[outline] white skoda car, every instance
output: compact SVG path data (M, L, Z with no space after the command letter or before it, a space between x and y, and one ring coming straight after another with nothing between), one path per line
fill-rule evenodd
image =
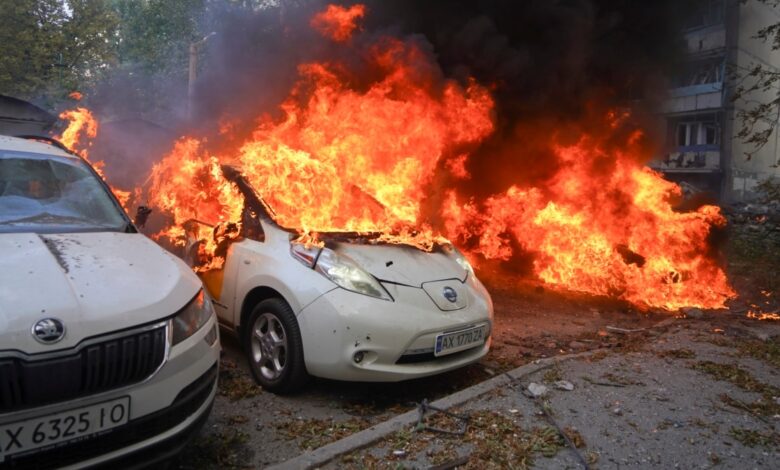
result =
M425 252L409 246L376 243L370 235L340 234L321 234L325 248L310 247L294 242L299 234L275 224L271 210L235 168L223 167L223 173L243 193L245 204L240 227L218 227L214 233L238 232L236 238L217 236L218 250L226 259L223 269L202 272L202 278L213 299L220 322L240 337L256 380L269 391L286 392L300 388L308 375L350 381L398 381L437 374L478 361L489 350L493 311L490 296L464 257L449 244Z
M220 344L215 313L198 277L183 263L137 231L104 183L84 160L46 142L0 136L0 468L84 468L116 461L128 466L149 464L173 457L206 419L215 395Z

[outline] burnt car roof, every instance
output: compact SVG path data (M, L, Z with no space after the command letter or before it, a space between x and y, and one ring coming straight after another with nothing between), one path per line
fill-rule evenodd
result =
M283 226L276 220L273 208L258 194L239 169L227 164L224 164L220 166L224 177L229 181L234 184L245 199L245 203L267 221L280 229L299 236L304 233L297 229ZM383 233L379 232L334 231L322 232L318 231L316 237L327 244L325 245L343 242L347 243L370 244L385 244L380 239Z

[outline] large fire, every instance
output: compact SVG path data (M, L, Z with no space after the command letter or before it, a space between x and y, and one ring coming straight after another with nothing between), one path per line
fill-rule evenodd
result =
M101 160L94 161L90 161L89 156L89 148L91 147L92 141L98 134L99 124L89 109L82 107L76 107L75 109L63 111L58 118L68 122L68 125L62 133L56 137L62 144L88 161L100 176L105 180L105 162ZM127 203L132 193L112 186L113 192L124 208L127 208ZM82 99L82 94L78 92L72 92L70 97L77 100Z
M572 290L620 298L636 304L675 310L681 307L694 305L707 308L720 308L733 293L724 273L708 253L710 230L727 223L716 206L703 206L692 212L675 212L670 202L681 198L680 188L649 169L638 164L630 154L636 152L640 134L636 132L628 136L621 149L607 156L600 140L593 136L582 136L576 144L554 146L560 166L558 172L541 187L513 187L482 202L462 201L453 191L449 192L444 211L448 236L457 244L468 247L488 259L510 260L518 249L534 254L533 273L546 283ZM594 166L614 161L610 171L593 171Z
M202 136L184 136L153 169L145 192L149 205L171 216L172 224L157 235L181 244L194 238L205 241L201 247L207 256L215 252L214 228L239 223L243 202L238 190L221 175L220 164L237 166L274 211L278 224L298 230L304 240L316 242L318 232L378 233L381 242L409 244L428 251L447 238L465 250L474 259L512 260L520 254L533 256L532 274L548 285L626 300L638 306L674 310L685 305L719 309L734 293L710 251L710 231L726 223L716 206L703 206L692 212L676 212L672 206L681 195L679 187L639 163L641 132L628 133L616 146L613 132L627 116L613 112L604 117L604 136L585 133L574 142L547 135L559 164L557 172L541 181L514 185L480 200L452 187L445 192L435 210L430 210L433 187L441 184L440 172L447 172L451 181L469 179L467 163L474 149L494 132L494 102L488 89L472 80L465 83L441 79L441 72L429 56L410 42L386 36L367 46L348 41L366 11L361 5L346 9L332 6L312 19L311 25L325 37L355 51L366 64L359 75L343 64L327 62L304 63L298 67L298 77L276 118L260 113L254 131L238 145L214 145ZM207 267L218 267L223 260L212 256Z
M236 221L241 205L226 187L217 198L212 193L219 181L217 161L238 166L275 212L277 221L283 226L299 229L307 238L318 232L377 232L383 241L409 244L428 250L441 238L421 216L421 203L438 164L453 148L478 142L492 131L491 111L493 103L486 89L473 82L464 88L451 80L439 88L421 65L427 59L417 48L390 37L368 49L370 63L382 77L366 89L358 92L349 88L350 78L334 67L318 62L299 66L300 79L282 106L284 116L279 121L264 117L249 139L235 151L212 156L200 142L189 139L181 140L171 153L153 170L154 178L149 193L151 203L172 212L177 225L194 218L213 224L220 221ZM203 187L204 175L210 175L210 186ZM181 236L179 228L165 235Z

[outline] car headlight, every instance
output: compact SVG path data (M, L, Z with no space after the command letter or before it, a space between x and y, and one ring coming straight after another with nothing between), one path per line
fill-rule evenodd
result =
M302 263L320 273L332 281L340 287L350 291L389 301L393 301L391 296L375 277L361 268L357 263L347 256L326 248L315 247L297 243L293 243L291 247L291 254Z
M172 345L178 344L191 336L205 325L214 312L213 307L210 300L202 288L197 296L174 317L171 322L172 334Z
M473 275L474 271L472 266L464 254L453 245L449 245L449 249L450 253L455 261L468 273Z

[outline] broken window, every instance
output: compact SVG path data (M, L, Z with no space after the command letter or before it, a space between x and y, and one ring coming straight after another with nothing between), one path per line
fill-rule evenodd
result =
M123 230L127 222L119 208L110 197L100 181L84 162L73 158L22 152L0 151L0 232L32 231L37 232L50 232Z
M670 126L674 131L674 146L679 147L684 147L702 145L719 145L720 141L720 127L717 119L717 115L711 114L706 115L697 115L680 118L670 119Z
M673 87L683 87L707 84L722 83L724 75L724 58L717 58L699 61L689 62L678 67L678 73L671 79Z
M687 29L699 28L713 25L723 23L725 14L725 2L722 0L693 0L687 16L684 22L684 27Z

